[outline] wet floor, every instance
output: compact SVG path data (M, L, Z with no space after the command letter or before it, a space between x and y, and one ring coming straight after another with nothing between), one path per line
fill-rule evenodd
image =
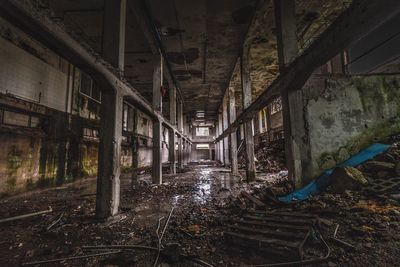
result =
M239 175L232 175L229 169L218 167L212 164L201 164L199 165L192 165L183 172L176 175L164 175L163 182L161 185L149 186L153 192L153 196L147 195L143 197L143 201L134 208L136 215L136 220L140 221L151 220L155 223L157 222L156 218L166 214L174 206L175 212L179 212L180 207L189 205L207 207L210 203L222 205L228 198L230 190L239 184L244 179ZM129 195L142 189L141 184L149 185L151 179L151 175L145 175L139 178L139 185L136 190L123 192L123 196L128 195L128 199L124 198L129 204ZM123 184L130 183L128 178ZM125 184L124 188L129 188Z
M48 209L49 205L54 209L52 213L1 225L0 234L3 238L0 242L0 266L20 266L23 262L64 257L83 255L82 247L89 245L114 245L137 244L152 246L157 246L156 230L159 221L163 226L170 211L174 209L163 239L163 244L178 243L181 249L179 253L199 257L217 266L231 266L242 262L243 255L230 253L222 237L226 224L226 217L230 215L228 206L231 197L251 185L245 184L241 175L236 176L231 174L229 169L220 167L211 161L204 164L191 164L182 172L176 175L164 174L162 185L151 185L151 175L141 175L132 189L130 175L126 174L121 177L121 191L120 214L115 221L103 223L96 220L95 216L96 178L83 179L60 187L34 191L0 201L0 218L4 218ZM117 266L151 266L154 257L153 252L140 251L132 255L123 255L121 264L121 256L114 261L108 257L103 257L63 262L60 266L103 266L107 263ZM46 228L60 216L63 216L50 231ZM185 262L169 266L197 266Z

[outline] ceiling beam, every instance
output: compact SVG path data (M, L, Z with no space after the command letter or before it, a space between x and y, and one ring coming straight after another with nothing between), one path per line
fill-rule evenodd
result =
M42 13L34 9L25 2L16 0L2 0L0 3L0 16L9 21L14 25L46 46L50 49L90 75L96 80L109 85L112 88L119 91L123 96L135 105L139 110L148 115L153 119L157 119L162 122L164 126L175 131L186 140L190 141L187 137L178 132L176 128L167 121L160 112L155 111L150 103L135 89L125 81L121 80L118 73L113 73L112 68L108 68L109 64L99 57L99 56L89 52L75 39L60 26Z
M280 95L280 91L296 90L300 90L309 78L315 69L329 61L332 58L345 49L352 43L360 39L386 21L400 13L400 1L396 0L382 0L378 1L360 0L354 0L349 8L340 15L303 53L293 61L255 101L239 115L239 117L215 140L218 141L237 129L241 123L253 118L256 113L268 104L271 100Z
M179 84L174 75L172 71L171 65L166 54L166 52L161 40L161 36L152 18L149 10L144 0L132 0L128 1L128 5L131 12L135 15L138 22L152 50L153 54L161 53L161 54L164 59L165 64L167 68L166 74L169 76L167 79L173 82L173 83L177 89L180 98L183 104L184 100L180 88Z

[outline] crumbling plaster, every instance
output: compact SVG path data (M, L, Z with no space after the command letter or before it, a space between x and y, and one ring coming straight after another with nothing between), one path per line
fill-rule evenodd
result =
M314 75L302 89L306 135L302 137L304 144L310 144L310 159L302 159L309 163L308 176L303 178L308 180L321 173L325 169L333 167L372 143L377 142L385 137L400 131L399 109L400 97L400 77L395 75L387 76L323 76Z

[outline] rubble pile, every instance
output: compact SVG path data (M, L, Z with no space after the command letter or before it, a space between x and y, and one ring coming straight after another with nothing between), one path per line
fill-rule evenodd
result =
M259 147L255 146L255 150L256 166L257 171L265 173L277 173L283 170L286 170L285 164L285 155L284 140L280 139L269 143L267 142L260 142ZM246 160L245 155L244 148L239 155L239 167L244 169Z
M400 226L400 136L393 136L383 141L391 146L387 151L355 167L337 167L331 175L331 184L327 190L304 201L287 204L279 201L277 196L285 196L289 190L280 183L268 187L244 191L231 202L231 208L241 211L232 212L227 224L228 230L224 231L227 243L239 244L235 248L242 252L246 250L240 244L244 244L258 252L263 251L267 245L283 245L287 247L286 259L297 254L289 251L299 246L287 242L285 235L280 232L280 237L275 236L277 230L271 231L263 227L278 227L277 222L288 228L293 227L293 216L316 216L318 223L309 228L310 234L304 244L304 251L301 245L300 262L314 261L325 262L326 266L396 266L400 257L399 234ZM317 249L324 246L325 240L329 250L329 257L325 257L326 250ZM277 257L272 263L265 259L265 264L282 262L282 257ZM281 216L281 220L274 220L271 214L276 215L285 214L285 217ZM250 260L249 264L259 264L261 259ZM297 217L296 226L301 226L303 222ZM317 238L317 232L323 238ZM270 255L276 254L273 250Z
M400 189L399 184L400 138L389 139L391 147L385 152L359 166L338 168L333 174L331 186L321 193L301 202L283 203L278 198L294 191L285 171L266 175L264 180L259 173L257 181L250 183L244 182L243 177L231 174L229 170L211 163L207 166L192 164L186 172L176 175L165 175L163 185L152 185L150 175L140 176L138 183L132 187L129 176L122 177L120 213L110 221L100 222L94 217L95 203L95 179L87 179L61 187L48 189L1 200L0 218L8 220L21 216L30 216L17 221L3 222L0 233L4 238L0 242L0 261L2 266L19 266L23 263L33 263L50 260L65 266L153 266L157 259L162 266L235 266L285 263L290 266L397 266L400 255Z

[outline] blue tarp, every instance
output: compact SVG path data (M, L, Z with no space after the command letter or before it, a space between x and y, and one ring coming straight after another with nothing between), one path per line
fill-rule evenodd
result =
M315 195L326 189L326 187L330 185L330 176L335 168L331 168L324 171L322 175L317 178L304 187L286 196L278 198L280 201L288 203L295 201L302 201L308 199L310 196ZM387 150L391 146L385 144L375 143L347 160L338 165L337 167L343 167L347 166L354 167L366 161Z

